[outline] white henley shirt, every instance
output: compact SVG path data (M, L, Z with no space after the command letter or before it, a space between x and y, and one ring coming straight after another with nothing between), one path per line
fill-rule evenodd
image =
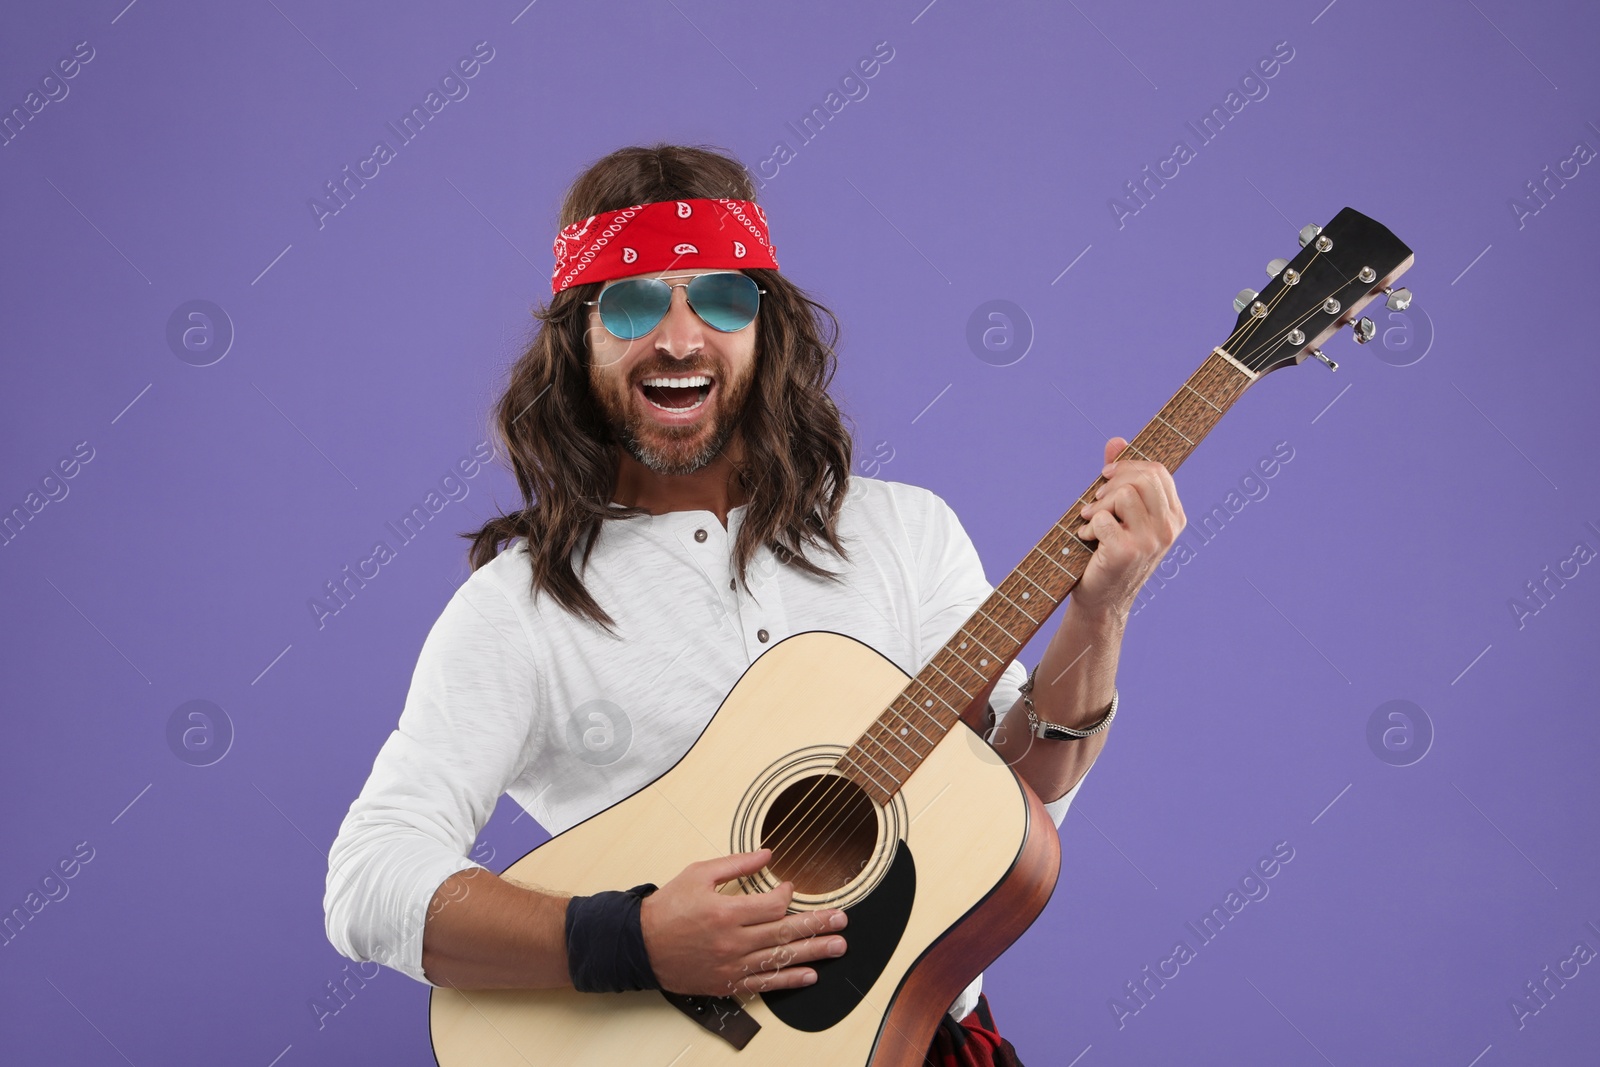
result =
M810 550L808 556L843 578L836 583L781 565L765 547L751 561L748 590L733 588L732 548L746 507L731 508L726 529L710 511L686 511L606 521L580 578L616 623L616 635L566 612L548 596L530 597L530 560L521 537L467 579L447 603L421 648L404 708L331 846L324 904L327 936L341 955L388 966L431 986L422 968L423 919L436 890L454 872L478 866L468 855L504 792L554 835L623 800L672 767L697 739L726 695L754 660L789 634L826 629L856 638L915 675L992 591L977 552L951 508L932 491L907 484L854 476L837 525L850 560ZM990 697L1001 713L1013 706L1026 671L1013 660ZM976 1007L981 974L949 1009L958 1020ZM1058 828L1082 783L1046 807Z

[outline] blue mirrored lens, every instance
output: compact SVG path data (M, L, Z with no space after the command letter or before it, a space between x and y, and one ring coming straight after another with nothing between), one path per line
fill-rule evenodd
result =
M733 332L745 327L755 318L759 305L759 288L754 280L744 274L734 273L719 273L698 276L690 282L687 292L688 301L695 312L710 326L724 332Z
M599 309L603 324L607 330L620 339L631 340L641 337L650 332L664 317L670 305L672 291L665 283L655 279L631 279L617 282L604 289L600 295Z

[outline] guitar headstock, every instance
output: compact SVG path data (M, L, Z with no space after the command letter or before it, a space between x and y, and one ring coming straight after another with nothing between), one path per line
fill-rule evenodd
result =
M1301 231L1301 251L1290 261L1275 260L1267 268L1273 279L1258 294L1244 289L1234 303L1239 315L1232 336L1221 346L1257 375L1298 363L1314 354L1336 369L1318 347L1340 327L1355 321L1357 342L1364 343L1373 337L1374 328L1370 319L1357 319L1364 306L1381 293L1388 293L1388 307L1401 311L1411 302L1409 290L1393 288L1393 283L1413 264L1414 254L1384 226L1346 206L1324 227L1309 226Z

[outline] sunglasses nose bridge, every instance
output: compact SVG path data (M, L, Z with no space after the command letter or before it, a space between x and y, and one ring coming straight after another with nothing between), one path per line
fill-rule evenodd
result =
M703 345L703 333L710 328L688 301L688 282L669 283L669 304L665 314L657 326L664 331L663 338L669 349L677 348L670 342L680 338L685 342L685 351L698 351Z

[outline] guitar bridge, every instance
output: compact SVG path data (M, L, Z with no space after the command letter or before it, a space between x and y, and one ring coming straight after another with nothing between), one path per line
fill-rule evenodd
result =
M702 995L684 995L661 990L663 997L691 1020L707 1031L725 1040L737 1050L743 1050L759 1030L760 1025L752 1016L745 1012L736 998Z

